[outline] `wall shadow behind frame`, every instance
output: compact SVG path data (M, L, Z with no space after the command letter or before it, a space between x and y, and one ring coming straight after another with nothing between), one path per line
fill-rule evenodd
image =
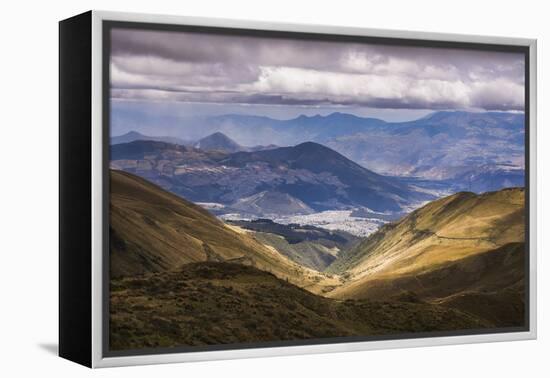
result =
M91 93L92 77L91 63L92 11L59 22L59 260L59 356L86 366L91 367L92 363L91 280L91 194Z

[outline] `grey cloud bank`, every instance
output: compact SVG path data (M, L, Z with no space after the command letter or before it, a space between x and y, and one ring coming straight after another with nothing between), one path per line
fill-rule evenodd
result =
M522 54L466 50L389 46L369 44L265 38L261 37L121 29L114 29L112 33L111 82L111 98L120 100L167 101L230 104L252 104L298 106L341 106L398 109L447 109L524 110L524 62Z

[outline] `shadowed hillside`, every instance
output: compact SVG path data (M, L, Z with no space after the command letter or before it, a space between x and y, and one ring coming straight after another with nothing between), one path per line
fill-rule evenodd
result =
M317 296L255 268L236 264L207 262L186 265L179 271L148 275L140 277L116 279L111 282L111 346L113 350L155 347L193 346L287 340L301 340L315 338L378 335L383 334L474 329L485 327L489 324L463 312L441 306L421 303L391 302L337 301Z
M372 300L398 300L425 301L459 309L484 319L499 327L522 325L524 319L525 301L524 273L526 252L524 243L511 243L497 249L475 255L456 261L442 264L428 271L412 274L405 274L391 279L375 278L364 281L358 280L331 294L343 298L362 298Z

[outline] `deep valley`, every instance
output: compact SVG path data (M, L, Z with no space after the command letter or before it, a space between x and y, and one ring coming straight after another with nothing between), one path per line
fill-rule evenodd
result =
M244 220L223 222L206 210L135 175L119 171L111 171L111 293L110 304L111 346L113 350L287 340L299 340L333 337L407 334L417 332L473 330L522 326L524 317L524 189L507 189L486 194L460 193L433 201L396 221L387 220L384 226L366 238L341 231L296 224L280 224L267 219Z

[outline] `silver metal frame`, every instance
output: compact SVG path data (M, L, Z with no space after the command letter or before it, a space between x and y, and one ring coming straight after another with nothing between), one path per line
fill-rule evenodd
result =
M535 339L537 334L536 258L537 242L537 184L536 81L537 67L536 40L531 39L417 32L314 25L307 25L248 21L115 12L93 11L92 16L92 270L92 367L114 367L119 366L229 359L292 355L412 347ZM530 153L529 157L530 177L529 187L530 199L530 260L529 275L530 331L522 332L423 338L298 346L161 354L118 357L104 357L102 349L102 288L103 204L102 181L103 177L102 76L102 24L103 20L222 27L248 29L333 34L393 38L401 38L443 41L511 45L529 47L530 57L529 76L530 84Z

